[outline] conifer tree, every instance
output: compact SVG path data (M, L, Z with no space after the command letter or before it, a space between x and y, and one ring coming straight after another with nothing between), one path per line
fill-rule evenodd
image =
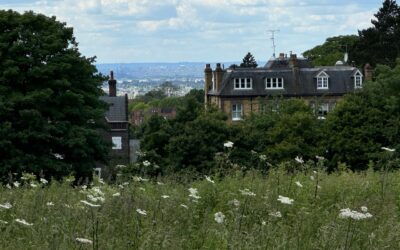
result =
M241 65L240 63L240 67L251 68L256 68L258 65L253 55L252 55L249 51L243 59Z

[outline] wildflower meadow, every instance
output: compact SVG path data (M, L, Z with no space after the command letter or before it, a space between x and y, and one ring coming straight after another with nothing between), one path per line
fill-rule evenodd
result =
M31 176L0 188L0 249L400 249L400 172L368 171L358 173L347 171L340 171L328 174L317 169L289 172L282 168L273 168L267 174L254 171L245 173L238 171L223 177L205 176L196 180L178 181L172 177L148 180L144 177L129 178L110 185L98 179L86 186L72 187L72 178L67 178L62 182L38 180Z

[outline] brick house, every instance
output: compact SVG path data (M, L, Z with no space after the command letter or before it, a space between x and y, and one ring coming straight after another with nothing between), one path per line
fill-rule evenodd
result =
M109 125L109 129L105 135L106 140L112 143L111 154L111 165L122 164L129 164L129 148L128 105L128 97L126 93L124 96L117 96L116 79L115 81L113 73L111 70L110 76L110 80L108 81L109 87L109 95L100 97L101 100L109 104L109 109L106 111L105 116L106 121Z
M172 119L176 117L176 108L172 107L167 107L161 108L157 107L153 107L146 111L142 110L132 111L130 115L130 120L131 124L138 125L142 124L145 120L154 115L157 115L162 117L165 119Z
M325 66L313 67L309 60L302 58L298 58L294 53L288 57L281 53L278 58L270 59L264 67L254 68L242 68L222 69L221 64L217 63L215 70L211 69L210 64L206 64L205 73L205 100L206 104L213 104L226 113L231 121L241 120L246 116L253 112L259 112L265 109L269 105L273 105L272 101L274 97L279 96L285 98L301 98L314 107L320 118L323 119L327 112L331 111L335 106L336 102L345 94L355 90L361 88L365 79L371 79L373 70L367 63L364 69L364 74L357 68L352 66L346 65L339 61L335 66Z

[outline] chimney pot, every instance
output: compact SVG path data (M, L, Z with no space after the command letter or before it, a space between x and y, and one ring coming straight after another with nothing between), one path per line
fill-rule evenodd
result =
M115 79L114 78L114 74L112 70L110 73L110 80L108 81L109 87L109 96L111 97L115 97L117 93L116 83L117 83Z
M279 59L282 60L283 60L285 56L284 53L280 53L279 55Z

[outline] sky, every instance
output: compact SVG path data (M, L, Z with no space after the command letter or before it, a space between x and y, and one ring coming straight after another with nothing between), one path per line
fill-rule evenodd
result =
M275 33L276 54L291 52L300 55L305 51L323 43L326 38L339 35L357 34L357 31L371 26L371 20L382 5L382 0L0 0L0 9L12 9L22 13L29 10L51 16L55 16L61 21L74 28L74 34L78 42L80 52L87 57L97 56L97 63L167 62L219 62L240 61L247 52L251 52L258 61L265 61L272 57L273 51L270 30L280 30Z

